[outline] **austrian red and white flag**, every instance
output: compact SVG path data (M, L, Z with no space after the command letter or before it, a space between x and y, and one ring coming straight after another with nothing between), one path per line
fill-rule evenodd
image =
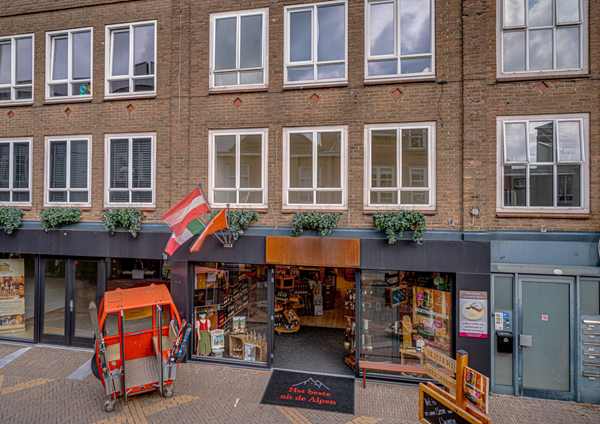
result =
M200 221L195 218L209 211L208 203L197 186L190 194L180 201L161 217L170 227L173 233L165 249L166 254L172 255L177 249L194 235L201 231L205 228Z

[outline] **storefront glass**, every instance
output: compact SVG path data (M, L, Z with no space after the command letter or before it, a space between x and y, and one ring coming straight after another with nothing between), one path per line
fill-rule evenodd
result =
M267 266L257 265L214 263L197 263L194 269L194 283L193 354L197 356L263 362L267 362Z
M34 255L27 255L0 253L0 337L6 337L33 340L34 327L35 259Z
M427 346L447 356L451 356L451 293L452 275L448 274L396 271L362 270L362 295L361 304L362 312L360 360L388 363L423 366L427 363L434 364L426 358L422 351Z
M166 260L138 259L128 258L111 258L107 263L107 278L106 291L111 291L120 288L122 289L147 286L151 284L164 284L170 289L170 261Z

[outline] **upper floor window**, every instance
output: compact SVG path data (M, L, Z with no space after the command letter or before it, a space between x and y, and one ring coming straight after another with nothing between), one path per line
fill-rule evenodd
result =
M366 142L365 155L365 208L374 210L385 209L396 209L400 206L407 209L434 210L436 206L435 191L435 123L413 123L409 124L377 124L365 126L365 138Z
M0 37L0 102L32 102L33 98L33 44L34 36L30 34L10 37Z
M155 206L155 162L156 136L153 132L148 134L122 134L106 136L106 160L105 185L106 189L105 198L105 205L110 206L120 205L129 206L138 205L148 207Z
M255 10L221 13L211 15L211 68L210 83L211 88L222 89L234 88L242 86L266 86L268 78L268 9L259 9Z
M284 129L284 188L283 209L332 207L339 209L347 209L347 127L310 127L306 128L292 128Z
M92 90L92 28L47 33L46 44L47 57L46 62L46 74L47 82L46 95L47 99L63 99L67 98L78 99L91 98Z
M331 1L320 3L285 7L285 60L284 81L285 85L306 85L306 83L316 83L346 81L348 72L347 67L347 1Z
M91 136L71 136L67 137L46 137L46 194L45 201L46 205L57 204L78 204L86 206L91 205L90 183L91 177L90 171L91 151Z
M210 203L221 207L227 204L238 205L248 205L252 207L267 207L267 147L268 131L264 129L253 129L251 130L226 130L210 131L209 136L209 175Z
M502 4L500 40L501 47L499 51L502 74L526 73L557 72L563 73L571 71L581 72L582 68L587 68L587 0L504 0Z
M512 211L523 209L545 212L563 209L567 212L581 212L589 209L589 183L587 154L588 150L588 131L589 119L587 114L569 115L509 117L498 117L499 155L498 205L501 211Z
M30 163L31 159L31 139L0 139L0 204L23 205L31 205L31 167Z
M127 24L112 25L106 27L106 76L105 93L106 97L123 96L141 96L156 93L156 21Z
M366 0L366 22L365 49L366 53L365 74L367 79L388 79L392 77L418 77L431 76L435 74L434 57L435 34L434 29L434 0Z

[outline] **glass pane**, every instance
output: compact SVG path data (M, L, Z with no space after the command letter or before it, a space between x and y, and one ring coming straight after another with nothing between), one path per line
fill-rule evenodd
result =
M128 147L129 149L128 139L113 139L110 143L110 188L128 188ZM111 197L113 194L111 191Z
M70 192L69 195L69 202L74 203L88 203L88 192L84 191L79 191L75 192Z
M401 204L422 205L429 205L429 191L409 191L407 192L401 192Z
M10 191L0 191L0 201L4 202L8 202L12 201L10 199L11 196L9 195L11 194Z
M526 144L526 123L506 123L504 128L505 132L505 155L506 153L505 161L527 161Z
M260 204L262 204L262 191L246 191L240 190L240 194L239 203Z
M345 65L341 64L336 65L323 65L317 67L317 79L321 80L326 79L345 78Z
M240 188L261 188L262 184L262 135L259 134L255 135L240 135Z
M554 25L553 24L552 0L529 0L529 10L528 14L529 20L529 27L548 26Z
M369 36L370 46L370 56L381 55L394 54L394 3L385 3L383 4L370 4L370 32Z
M15 202L29 202L30 198L29 197L29 192L23 192L21 191L17 192L13 191L12 197L12 201Z
M72 90L72 95L76 96L79 95L90 95L91 93L91 83L89 82L84 82L82 83L75 83L71 84Z
M67 142L65 141L50 142L50 179L49 188L66 188L67 170Z
M318 7L318 60L319 62L324 61L345 60L345 5L335 5L337 6Z
M91 76L91 34L88 30L87 32L72 33L72 40L73 44L72 59L73 63L72 76L73 79L89 79Z
M230 17L232 18L218 19L216 20L215 43L215 71L223 70L236 69L236 35L237 17Z
M525 71L525 31L512 31L503 33L503 68L504 72L510 72Z
M579 0L557 0L557 18L558 23L576 22L580 22Z
M422 73L426 73L431 72L431 58L419 58L415 59L401 59L401 74Z
M29 143L13 143L13 188L29 188Z
M341 132L319 132L317 135L317 161L318 171L317 187L337 188L341 188Z
M558 152L559 161L578 161L582 160L581 149L581 142L580 123L576 121L558 121L558 128L559 150Z
M313 65L309 67L305 67L293 68L288 69L288 80L291 82L297 81L314 80L314 70Z
M579 68L581 67L580 58L580 27L569 27L567 28L556 28L556 43L556 63L557 69L568 69Z
M600 282L597 281L581 280L580 287L580 314L590 314L595 315L600 314Z
M400 25L401 33L401 55L427 53L431 53L431 21L430 2L416 2L412 0L401 0L400 5L401 21Z
M53 38L53 59L52 63L53 67L52 72L52 80L63 80L68 78L68 38Z
M379 130L371 132L371 159L372 163L371 170L372 176L371 187L397 187L396 176L397 144L397 130ZM377 198L381 197L378 192Z
M112 76L125 75L129 75L129 49L130 43L129 38L130 36L129 31L113 32L112 67ZM113 90L112 92L117 92Z
M310 61L312 57L311 51L312 37L312 11L306 11L302 12L290 13L290 62Z
M264 83L263 72L264 71L258 71L254 72L241 72L240 75L240 84L260 84Z
M33 47L32 38L16 39L16 80L17 84L32 84L33 65L32 63L33 59L32 55Z
M11 99L11 90L10 88L6 88L4 89L0 89L0 101L9 100Z
M428 129L406 129L402 131L402 187L428 187Z
M531 163L542 162L553 162L553 153L554 149L553 136L553 121L549 121L545 122L529 122L529 141L530 161Z
M0 273L0 296L9 308L4 307L0 316L0 336L16 337L22 339L33 339L34 316L35 300L34 296L35 290L35 259L34 255L24 255L5 253L0 253L0 261L6 269L3 269Z
M70 188L87 188L88 181L88 149L87 140L71 140L70 165Z
M236 188L236 135L217 135L215 138L215 153L216 157L215 176L215 188Z
M553 166L530 166L530 206L534 207L537 206L553 206Z
M152 192L150 191L132 191L131 194L131 202L136 203L152 203Z
M494 279L494 305L495 309L509 310L513 310L513 281L512 277L503 277L496 276Z
M313 150L313 133L294 133L289 135L290 139L289 176L290 187L298 188L299 187L313 187Z
M504 27L523 26L525 23L525 0L504 0Z
M30 87L25 87L21 88L17 88L16 91L16 99L31 99L32 97L32 88Z
M109 202L114 203L128 203L130 202L129 197L129 192L127 191L121 192L111 191L109 194Z
M241 17L241 29L240 64L240 69L251 68L258 68L262 67L262 15L256 15L254 16L245 16Z
M50 193L49 191L49 201L55 203L60 203L67 202L67 192L65 191L58 191L60 192L55 191L51 191Z
M342 191L336 192L323 192L317 191L316 196L316 204L341 205L342 201Z
M155 48L154 43L154 33L155 29L153 24L146 26L140 26L134 27L134 75L153 75L154 71L155 57L154 52Z
M580 176L581 169L580 165L559 165L557 168L557 193L558 197L557 202L557 207L581 207L581 202L580 194L581 192L581 174Z
M237 203L236 198L236 192L231 192L215 191L214 200L216 203L220 203L225 204L230 203L232 204Z
M238 76L237 78L238 73L236 72L232 72L228 73L219 73L215 74L215 86L225 86L236 85L238 84L237 80Z
M152 188L152 141L148 138L134 138L132 142L132 188ZM145 194L151 194L149 191Z
M393 75L397 73L397 60L391 60L389 61L374 61L368 63L368 75L370 76L389 75Z
M126 81L116 81L110 82L110 92L113 93L122 93L129 92L129 80L124 80Z
M313 204L313 197L314 193L311 191L300 192L296 192L292 191L293 192L289 192L289 203L292 204Z
M397 191L389 192L378 192L380 191L374 192L372 191L370 195L370 203L374 205L375 204L397 204Z
M43 333L65 336L65 313L66 291L66 260L60 260L48 259L44 261L44 312L42 326Z
M155 87L154 86L154 78L147 78L143 79L138 79L134 80L134 92L136 92L153 91Z
M553 69L553 56L552 29L546 30L529 31L529 68L531 71L540 70L549 70Z
M97 297L96 293L97 289L98 273L98 262L94 261L85 261L77 260L75 263L74 287L75 325L74 337L81 337L94 338L94 331L89 312L89 304L92 300L97 302Z
M50 88L50 96L53 97L57 97L68 96L68 85L66 84L62 84L60 85L51 85Z
M0 188L5 188L5 189L9 188L10 168L10 143L0 143Z
M11 84L11 53L12 47L11 43L4 43L0 45L0 84Z

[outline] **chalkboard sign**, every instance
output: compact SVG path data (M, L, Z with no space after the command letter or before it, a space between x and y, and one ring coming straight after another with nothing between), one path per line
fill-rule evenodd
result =
M389 303L391 307L395 307L400 305L406 303L408 299L407 296L407 285L400 285L402 286L394 287L389 289Z
M421 383L419 386L419 421L424 424L482 424L482 422L465 411L446 398L441 393L435 392L442 390L438 388L433 389Z

